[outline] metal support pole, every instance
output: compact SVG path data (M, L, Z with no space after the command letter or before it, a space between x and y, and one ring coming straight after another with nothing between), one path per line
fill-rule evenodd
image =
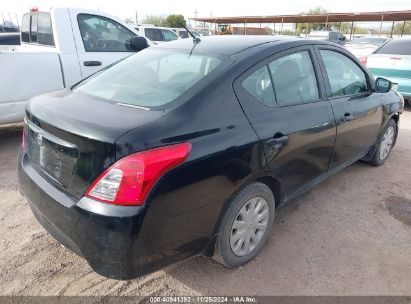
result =
M390 36L392 39L393 35L394 25L395 21L393 21L392 24L391 32Z
M298 33L297 29L298 23L295 23L295 33L296 37Z
M339 26L339 30L341 33L341 29L342 23L340 20Z
M379 37L381 36L382 29L384 18L384 13L382 13L381 22L380 24Z
M328 30L328 19L329 17L327 13L326 20L325 30Z
M283 22L284 20L282 16L281 18L281 22L282 20L281 24L280 35L282 34L283 28Z
M245 20L244 25L244 35L248 34L247 33L247 24Z
M273 35L275 35L275 27L276 23L274 21L273 26Z
M350 39L351 41L353 33L354 21L352 21L351 26Z
M403 21L403 26L401 32L401 36L402 38L405 28L406 21Z

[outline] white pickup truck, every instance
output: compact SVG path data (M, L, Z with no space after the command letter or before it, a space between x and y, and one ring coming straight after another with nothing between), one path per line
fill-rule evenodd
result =
M117 18L99 11L68 8L54 8L47 12L40 12L33 10L23 16L21 27L21 46L0 46L0 125L19 122L23 121L25 105L28 99L36 95L70 87L84 78L113 63L126 57L145 47L152 45L148 38L137 37L138 33L133 27L126 24Z

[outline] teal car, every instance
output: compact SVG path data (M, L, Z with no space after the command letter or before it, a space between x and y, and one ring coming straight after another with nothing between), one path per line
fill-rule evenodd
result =
M404 98L406 100L411 104L411 38L406 39L401 39L391 40L384 44L371 54L366 57L360 58L361 62L366 65L368 69L375 78L379 77L383 77L398 85L397 90Z

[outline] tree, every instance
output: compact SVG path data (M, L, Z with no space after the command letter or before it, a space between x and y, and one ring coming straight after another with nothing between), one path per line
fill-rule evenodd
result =
M411 22L405 22L405 28L403 22L399 22L394 25L393 35L400 35L402 32L404 26L404 31L403 33L404 35L411 34Z
M295 35L295 32L292 30L287 29L283 29L281 33L283 35L288 35L290 36Z
M324 30L326 29L325 22L323 23L301 23L297 24L297 34L303 33L307 33L307 34L311 31ZM314 8L309 10L310 11L300 13L300 15L325 15L330 12L320 6Z
M301 23L297 25L297 33L299 34L303 33L308 34L312 31L329 30L339 30L343 33L351 33L351 22L344 22L340 24L339 22L332 22L326 23L326 19L324 16L324 22L310 23ZM301 15L326 15L330 12L320 6L311 9L307 12L302 12ZM360 34L366 34L368 31L368 29L357 26L354 26L353 33Z
M166 21L164 16L158 15L147 15L142 21L143 24L152 24L156 26L166 26Z
M183 15L179 15L174 14L167 16L167 18L165 20L166 26L173 28L181 28L183 24L185 27L186 25L186 20L185 20Z
M273 35L273 29L267 26L265 27L264 28L267 35Z
M130 24L134 23L134 20L131 18L128 17L124 19L124 22L128 24Z

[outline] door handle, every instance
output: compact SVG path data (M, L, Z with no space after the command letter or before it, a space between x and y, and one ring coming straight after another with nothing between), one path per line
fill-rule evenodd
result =
M101 66L102 64L102 62L100 61L84 61L84 66Z
M267 145L271 146L276 149L278 149L280 148L288 142L288 136L282 135L281 133L281 135L268 140L266 143Z
M345 114L341 119L342 122L346 122L351 121L355 118L354 117L353 115L349 113L345 113Z

